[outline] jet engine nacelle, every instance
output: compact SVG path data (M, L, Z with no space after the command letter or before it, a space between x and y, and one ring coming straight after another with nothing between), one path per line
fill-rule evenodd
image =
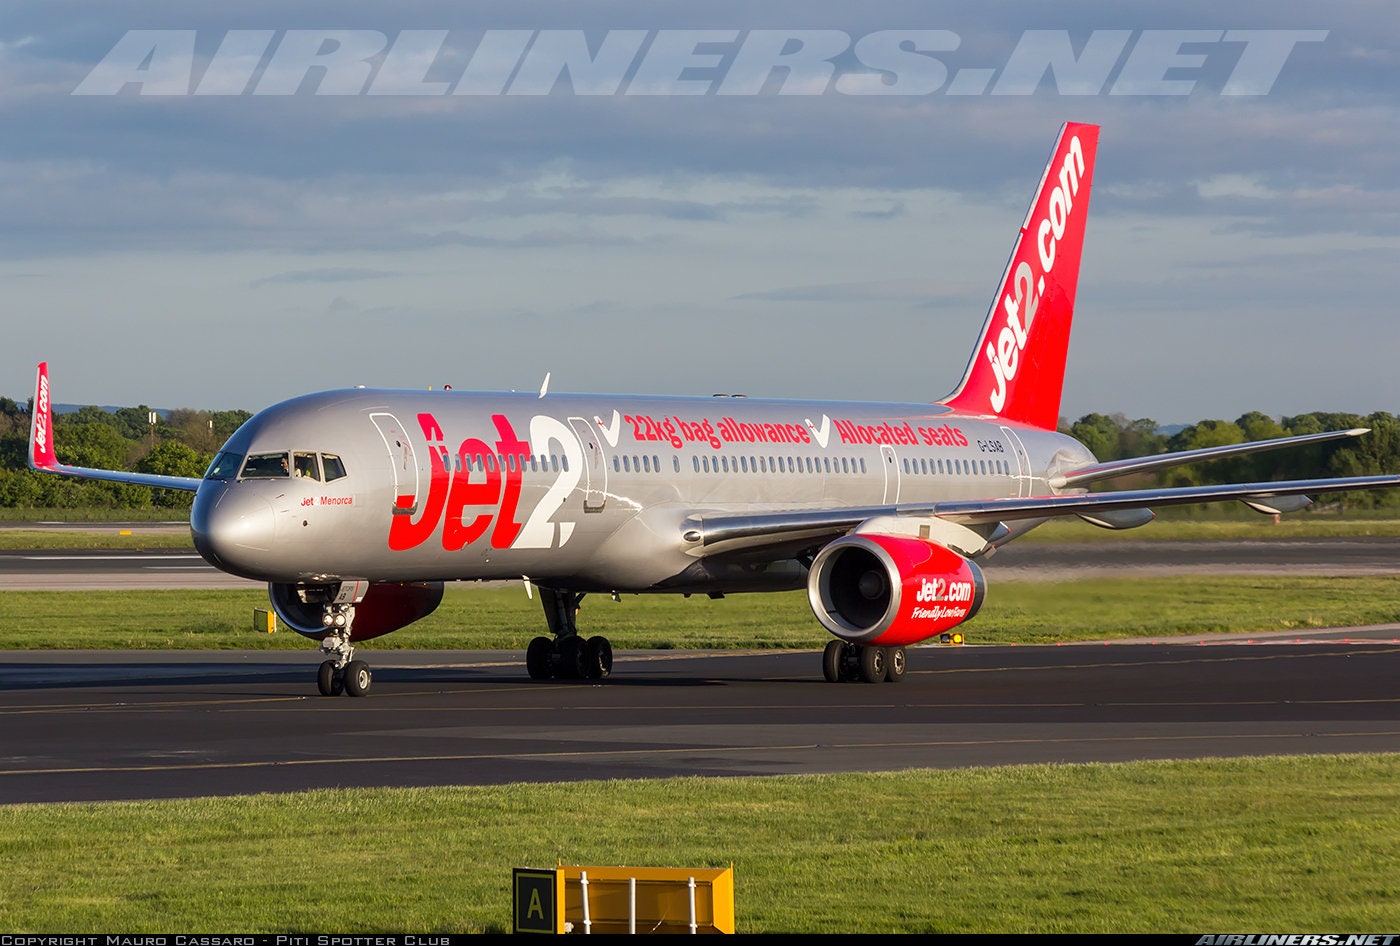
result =
M808 581L809 602L817 618L833 635L855 644L875 646L903 646L928 639L975 616L985 598L985 581L980 567L940 544L914 537L861 533L840 538L823 547L811 566Z
M299 634L320 640L333 630L323 619L329 605L353 605L353 617L350 622L350 640L361 641L387 634L424 618L434 612L441 602L445 585L441 581L404 583L333 582L323 584L273 583L269 585L269 596L273 607L280 619Z

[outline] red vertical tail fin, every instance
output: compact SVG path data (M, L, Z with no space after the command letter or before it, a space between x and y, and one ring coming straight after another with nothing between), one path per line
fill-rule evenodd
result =
M1026 217L964 377L953 394L941 402L960 412L993 416L1050 430L1057 426L1099 129L1098 125L1067 123L1063 127Z

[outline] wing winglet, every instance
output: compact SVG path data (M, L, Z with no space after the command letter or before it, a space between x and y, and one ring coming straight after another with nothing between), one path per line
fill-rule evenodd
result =
M43 362L38 365L34 398L31 414L30 447L28 454L29 466L33 469L46 472L58 472L59 465L57 461L52 439L52 406L49 393L48 362Z
M30 444L27 454L29 466L39 472L74 477L193 492L197 490L202 482L200 478L95 469L68 465L58 462L54 445L52 403L47 362L40 362L37 369L35 396L31 413Z

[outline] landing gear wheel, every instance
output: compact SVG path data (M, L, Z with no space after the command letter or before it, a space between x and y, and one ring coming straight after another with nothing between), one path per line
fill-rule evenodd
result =
M826 681L830 683L842 682L842 674L845 643L840 640L831 640L826 646L823 653L823 674Z
M563 680L596 680L608 677L612 671L613 657L611 643L604 637L584 638L578 631L577 616L584 593L537 585L552 641L548 636L533 639L526 653L527 670L532 678L541 679L548 677Z
M869 683L880 683L886 681L888 660L885 648L872 646L861 646L860 651L860 674L863 681Z
M906 653L903 647L890 647L887 653L886 681L893 683L901 682L905 674L907 665Z
M601 679L609 676L612 668L613 658L611 645L607 638L600 636L593 636L586 641L584 657L586 665L586 677L590 679Z
M367 662L360 660L352 660L346 666L344 672L344 689L347 695L354 697L361 697L367 695L372 685L372 672Z
M343 686L343 677L339 677L335 668L335 661L326 660L318 668L317 680L318 690L322 696L330 696L339 695Z
M542 636L537 636L530 641L526 653L526 662L527 672L530 678L536 680L547 680L552 676L551 657L553 650L553 643L549 638Z
M563 638L557 641L559 658L558 676L563 679L584 679L587 675L587 646L584 639L575 634Z

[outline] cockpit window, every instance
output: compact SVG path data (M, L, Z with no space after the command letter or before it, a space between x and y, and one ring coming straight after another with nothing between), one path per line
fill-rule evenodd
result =
M228 480L235 477L242 461L242 455L230 452L221 452L216 456L206 472L205 479L218 480Z
M318 461L316 453L303 453L299 452L293 454L293 463L294 475L299 478L307 478L317 480L321 479Z
M323 454L322 459L324 467L325 479L329 482L343 477L347 475L344 465L339 456L328 454Z
M242 479L259 478L281 478L289 476L288 459L286 452L265 454L250 455L244 465L241 475Z
M241 454L225 451L218 454L205 473L204 479L227 481L236 477L243 479L296 477L318 481L331 481L345 477L347 472L339 456L308 451L292 452L290 468L287 453L267 453L250 455L245 459Z

